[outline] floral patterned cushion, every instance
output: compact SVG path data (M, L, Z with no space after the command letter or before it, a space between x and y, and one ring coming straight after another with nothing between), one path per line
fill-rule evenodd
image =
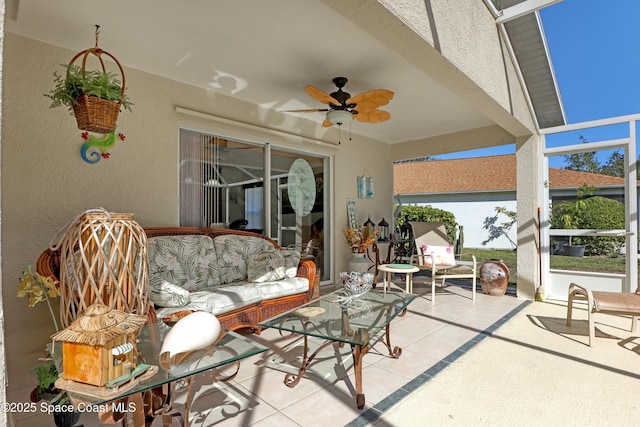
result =
M291 249L282 249L281 252L283 254L284 258L285 278L292 278L296 277L299 263L301 256L300 251Z
M259 302L262 298L259 288L254 284L239 284L237 285L227 285L219 286L210 291L198 291L190 294L190 301L187 306L180 308L161 308L157 310L157 317L163 318L177 312L187 309L195 311L205 311L216 315L224 313Z
M165 236L148 238L149 269L150 277L157 277L170 283L181 287L189 291L195 291L220 284L220 277L210 273L209 264L217 258L212 239L207 236L197 235L185 235L181 236Z
M255 285L256 288L259 289L262 299L265 300L296 294L308 291L309 287L309 281L307 278L296 277L292 278L286 278L276 281L269 281Z
M449 245L445 246L439 246L422 244L421 249L421 255L432 255L436 266L449 267L455 266L456 262L454 254L453 246ZM432 267L432 256L424 256L420 258L420 265Z
M273 245L268 241L259 237L231 235L222 235L214 238L213 240L218 260L224 267L221 272L221 278L222 283L228 283L238 280L245 280L247 277L247 261L252 255L273 250Z
M182 307L189 303L189 291L179 286L166 281L156 275L150 277L150 300L156 305L160 307Z
M272 250L272 251L255 254L249 257L247 264L247 271L248 281L258 283L281 280L285 277L285 259L281 251Z

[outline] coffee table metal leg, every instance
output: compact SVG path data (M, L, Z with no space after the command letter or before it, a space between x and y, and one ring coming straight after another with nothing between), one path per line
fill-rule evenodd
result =
M309 357L308 354L308 335L303 335L304 343L303 358L297 374L298 375L289 373L285 375L284 384L291 388L295 387L300 381L307 369L319 352L334 342L329 340L324 343L317 348Z
M369 352L369 344L362 345L354 345L352 349L353 356L354 362L354 368L356 387L356 405L358 409L362 409L365 404L365 396L363 392L362 381L362 359L365 354Z
M385 339L382 340L389 352L389 355L394 358L399 358L402 353L402 349L400 347L396 346L397 347L392 347L390 340L390 326L388 325L386 326L385 335Z
M143 397L142 393L135 393L129 397L129 402L133 403L135 410L132 415L131 419L129 421L128 425L137 427L138 426L145 426L145 419Z

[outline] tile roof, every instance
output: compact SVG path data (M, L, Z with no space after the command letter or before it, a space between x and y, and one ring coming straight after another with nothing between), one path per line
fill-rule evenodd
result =
M394 194L450 193L459 192L504 191L516 191L516 158L515 154L506 155L446 160L435 160L420 162L398 163L394 165ZM586 184L598 187L607 186L624 186L624 179L605 175L550 168L549 173L551 188L576 188Z

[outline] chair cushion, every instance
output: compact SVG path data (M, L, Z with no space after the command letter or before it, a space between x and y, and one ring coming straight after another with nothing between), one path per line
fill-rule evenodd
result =
M254 286L259 290L262 300L267 300L290 295L302 293L308 291L309 287L309 281L307 278L296 277L292 278L286 278L282 280L261 283Z
M190 294L190 301L186 306L179 308L162 308L157 311L157 315L161 318L176 312L188 309L195 311L205 311L216 315L226 313L233 310L257 303L261 300L261 294L255 283L245 284L218 286L209 291L198 291Z
M148 243L149 269L150 278L156 276L172 284L177 285L189 291L194 291L220 284L220 277L209 273L209 264L217 258L211 237L199 235L183 235L181 236L164 236L149 238Z
M593 291L592 294L594 298L595 311L617 311L629 313L636 313L640 314L640 295L635 293L604 292L600 291Z
M260 283L270 281L276 281L285 278L285 260L281 251L271 250L273 251L264 252L252 255L247 261L247 275L250 282Z
M223 283L231 283L232 281L243 280L247 279L247 260L253 255L260 253L275 250L272 243L262 238L250 236L226 235L222 235L214 238L215 251L219 259L218 261L224 263L224 268L220 271L224 274L221 278Z
M449 245L444 246L430 245L423 244L420 248L421 250L421 255L432 255L436 266L455 266L456 263L453 246ZM432 257L428 256L422 256L419 260L419 265L431 267L432 263Z

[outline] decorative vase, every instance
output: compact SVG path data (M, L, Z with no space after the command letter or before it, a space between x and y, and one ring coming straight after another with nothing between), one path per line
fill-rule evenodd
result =
M91 209L80 215L66 228L66 233L59 246L61 254L60 269L61 298L60 305L62 325L64 329L93 303L100 303L123 312L147 316L150 306L149 273L146 235L142 227L135 221L132 214L124 213L112 213L102 209ZM55 250L59 247L51 246Z
M366 257L366 253L353 253L348 263L348 270L355 272L366 273L369 268L369 262Z
M483 293L496 296L500 296L505 294L508 286L510 272L508 268L501 259L488 259L481 265L479 274L481 286Z

